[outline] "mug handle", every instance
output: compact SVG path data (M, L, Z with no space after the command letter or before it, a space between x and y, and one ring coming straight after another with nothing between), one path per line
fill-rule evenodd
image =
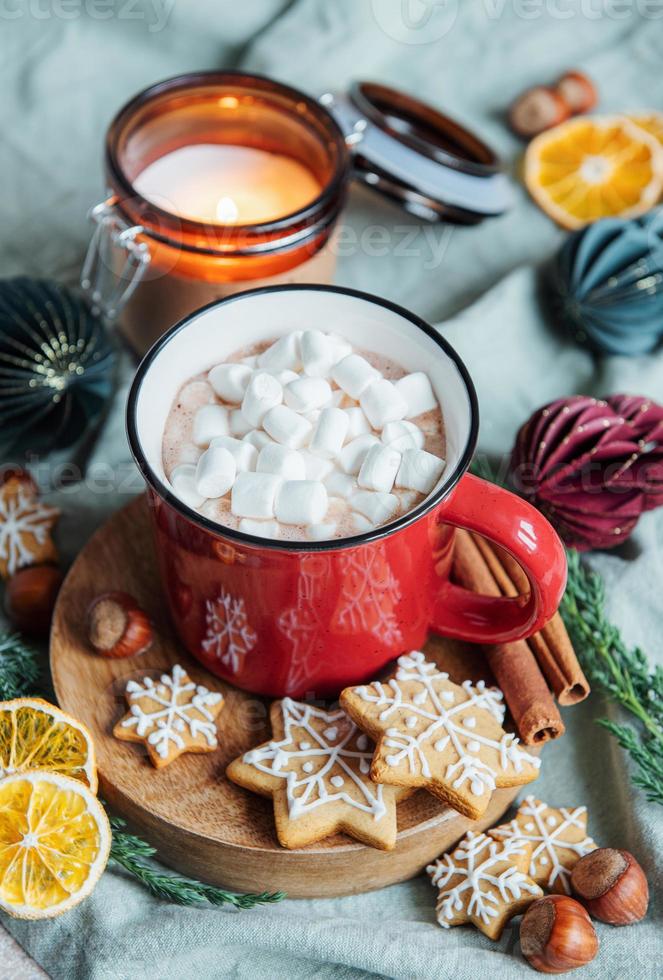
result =
M566 585L567 565L562 542L546 518L530 504L510 492L470 474L465 474L449 500L442 506L440 521L481 534L510 553L526 573L530 586L529 594L512 597L500 597L481 595L450 582L444 583L435 603L431 630L449 637L480 643L504 643L524 638L541 629L557 611Z

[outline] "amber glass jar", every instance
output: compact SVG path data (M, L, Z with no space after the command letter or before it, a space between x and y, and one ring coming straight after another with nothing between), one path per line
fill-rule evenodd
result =
M184 316L211 301L248 287L283 282L331 282L335 257L329 243L347 191L350 164L344 137L331 115L314 100L285 85L263 77L236 72L202 72L178 76L145 89L121 109L108 129L105 161L109 198L91 212L97 226L83 274L83 284L93 293L96 303L112 316L122 307L120 325L135 350L142 354L164 330ZM153 162L178 149L198 144L221 144L258 149L290 158L308 169L320 191L315 198L298 210L259 224L224 224L217 220L193 220L159 206L136 191L135 181Z

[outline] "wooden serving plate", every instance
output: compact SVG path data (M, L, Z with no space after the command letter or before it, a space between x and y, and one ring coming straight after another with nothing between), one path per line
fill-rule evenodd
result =
M215 884L242 891L284 890L292 897L327 897L368 891L413 877L431 860L454 844L469 828L484 829L499 820L516 796L518 788L496 790L483 820L473 823L422 790L398 806L398 843L391 853L368 847L340 834L298 851L281 849L275 836L271 802L237 787L225 778L225 766L234 758L271 736L267 716L268 702L218 680L188 656L175 637L161 594L145 500L141 496L113 515L90 540L73 565L60 592L53 619L50 656L53 681L59 704L90 728L97 750L101 796L156 848L163 863L180 872ZM153 676L180 662L195 681L223 691L227 701L219 718L220 748L213 753L183 756L158 772L149 762L143 747L112 738L112 726L127 709L123 695L127 680L153 670ZM86 611L94 596L116 588L131 593L150 615L155 626L155 643L145 655L129 660L109 660L91 652L85 636ZM428 643L425 651L456 680L490 676L478 648L436 638Z

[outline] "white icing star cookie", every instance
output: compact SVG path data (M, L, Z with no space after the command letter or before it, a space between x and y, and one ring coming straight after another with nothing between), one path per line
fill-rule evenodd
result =
M27 475L18 474L10 477L0 488L0 577L8 578L21 568L31 565L57 561L57 554L51 536L53 528L60 514L59 510L40 502L35 485Z
M131 680L127 683L125 694L130 710L114 727L113 735L120 740L145 743L150 759L156 768L163 768L184 752L200 753L212 751L218 746L216 719L223 705L223 696L193 682L181 666L175 665L170 674L163 674L157 682L147 675L141 683Z
M584 806L573 809L551 807L530 795L520 805L515 818L508 823L495 827L488 832L496 839L524 841L533 845L528 874L539 884L554 892L571 894L570 874L575 864L583 855L596 848L596 844L587 834L587 810Z
M455 684L419 651L399 658L396 674L391 680L344 690L341 695L341 704L359 727L378 742L370 773L376 782L390 785L424 787L464 815L477 820L485 811L495 788L525 784L537 778L541 760L522 749L517 738L501 728L501 700L492 689L466 681L460 686Z
M543 895L543 891L527 874L532 845L523 841L510 840L499 842L485 835L469 832L450 853L445 854L426 869L434 885L439 889L436 911L439 924L446 928L470 922L491 939L499 939L506 922L512 917L521 913L534 901Z
M384 849L394 848L396 834L396 801L405 797L396 787L379 786L370 778L370 764L374 746L341 709L329 711L286 698L272 703L270 715L274 739L253 749L231 763L227 770L228 777L244 788L273 798L276 830L279 841L286 848L302 847L342 831L368 845Z

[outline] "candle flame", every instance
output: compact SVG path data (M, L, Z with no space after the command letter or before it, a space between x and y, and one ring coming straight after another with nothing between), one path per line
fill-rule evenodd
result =
M233 198L229 196L222 196L217 203L216 212L217 221L226 224L235 222L239 214L239 210Z

